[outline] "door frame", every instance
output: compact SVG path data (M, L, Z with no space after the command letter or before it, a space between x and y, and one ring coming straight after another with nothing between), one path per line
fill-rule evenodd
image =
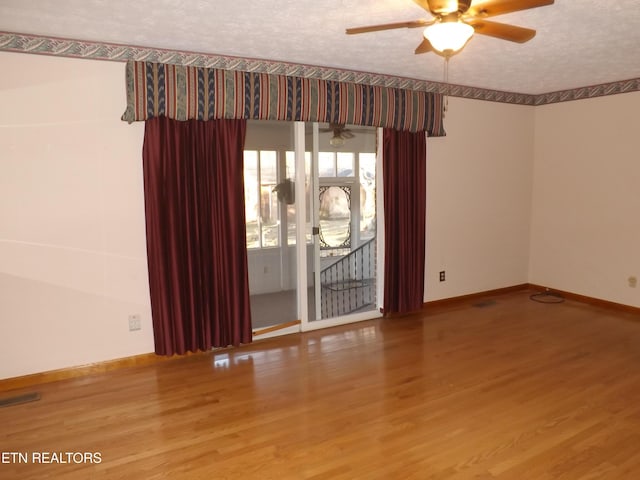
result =
M307 177L305 157L306 145L306 122L296 121L293 125L294 153L295 157L296 241L296 259L297 267L296 292L299 324L278 329L259 335L260 339L300 332L309 331L378 318L382 316L381 310L384 287L384 215L382 194L383 190L382 153L381 141L377 140L376 157L376 194L376 203L377 279L376 306L373 310L326 319L320 319L320 299L321 299L319 278L320 270L320 248L318 238L314 239L313 250L307 245L307 225L306 216L307 208L311 208L313 225L318 225L319 181L318 161L319 147L319 122L312 122L311 189L310 196L311 204L307 205L306 185ZM314 281L316 320L309 321L309 266L317 277ZM382 139L382 128L377 128L377 138ZM313 251L313 258L311 263L308 254Z

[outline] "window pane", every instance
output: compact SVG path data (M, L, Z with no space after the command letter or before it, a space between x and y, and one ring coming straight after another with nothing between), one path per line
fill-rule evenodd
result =
M261 198L260 202L261 214L261 221L262 247L271 247L279 245L279 207L277 197L277 193L273 191L277 183L277 155L275 151L260 151L260 190Z
M285 177L294 180L295 178L295 152L291 151L285 151Z
M244 151L244 179L245 201L246 229L246 242L247 248L257 248L260 246L259 237L259 222L258 177L257 172L258 156L257 151Z
M312 242L310 214L310 189L309 182L310 176L311 152L306 151L305 154L305 173L306 181L305 185L307 212L306 211L307 229L306 239L308 244ZM296 203L287 206L287 233L288 245L296 245L296 224L295 211ZM292 150L285 152L285 161L287 176L287 178L295 182L295 154Z
M335 162L335 156L334 152L319 152L319 165L318 163L320 177L336 177Z
M376 157L376 153L359 153L360 174L361 178L364 176L372 178L375 178Z
M375 183L376 161L376 155L373 153L359 153L360 185L360 236L362 240L372 238L376 235L376 187Z
M274 187L277 182L277 155L275 151L260 151L260 167L261 181L262 185L272 184Z
M262 247L269 247L278 246L279 243L278 238L278 229L279 225L278 218L278 205L277 194L272 191L275 185L261 185L261 209L262 215L261 219L262 233Z
M286 208L287 214L287 245L296 245L296 218L295 201L294 204L288 204ZM295 152L291 151L285 151L285 174L286 178L292 181L295 189ZM295 193L294 198L295 200Z
M354 176L354 154L351 152L337 152L337 177L350 177Z
M305 188L306 210L305 214L306 228L306 244L313 244L312 227L312 216L311 214L313 206L311 202L311 193L312 189L311 184L311 152L305 152Z

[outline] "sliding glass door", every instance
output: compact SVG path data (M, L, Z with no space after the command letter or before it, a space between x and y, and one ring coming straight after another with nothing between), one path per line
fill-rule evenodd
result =
M249 122L245 147L245 196L249 274L254 336L261 338L265 336L318 328L379 316L380 264L378 218L376 129L329 124L255 121Z

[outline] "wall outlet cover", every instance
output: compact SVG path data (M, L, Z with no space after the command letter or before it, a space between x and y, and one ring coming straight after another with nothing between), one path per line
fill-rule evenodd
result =
M137 331L141 330L141 318L139 314L130 314L128 318L129 331Z

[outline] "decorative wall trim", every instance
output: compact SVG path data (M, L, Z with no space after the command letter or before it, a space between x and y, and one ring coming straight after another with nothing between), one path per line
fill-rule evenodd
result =
M460 85L448 85L443 83L402 77L282 62L227 56L87 41L5 32L0 31L0 51L38 54L88 59L125 62L131 60L240 71L273 74L353 83L439 93L455 97L521 105L541 105L637 91L640 91L640 78L536 95L500 91Z
M637 91L640 91L640 78L632 79L591 86L584 87L560 91L537 95L535 98L535 105L543 105L562 102L585 99Z

